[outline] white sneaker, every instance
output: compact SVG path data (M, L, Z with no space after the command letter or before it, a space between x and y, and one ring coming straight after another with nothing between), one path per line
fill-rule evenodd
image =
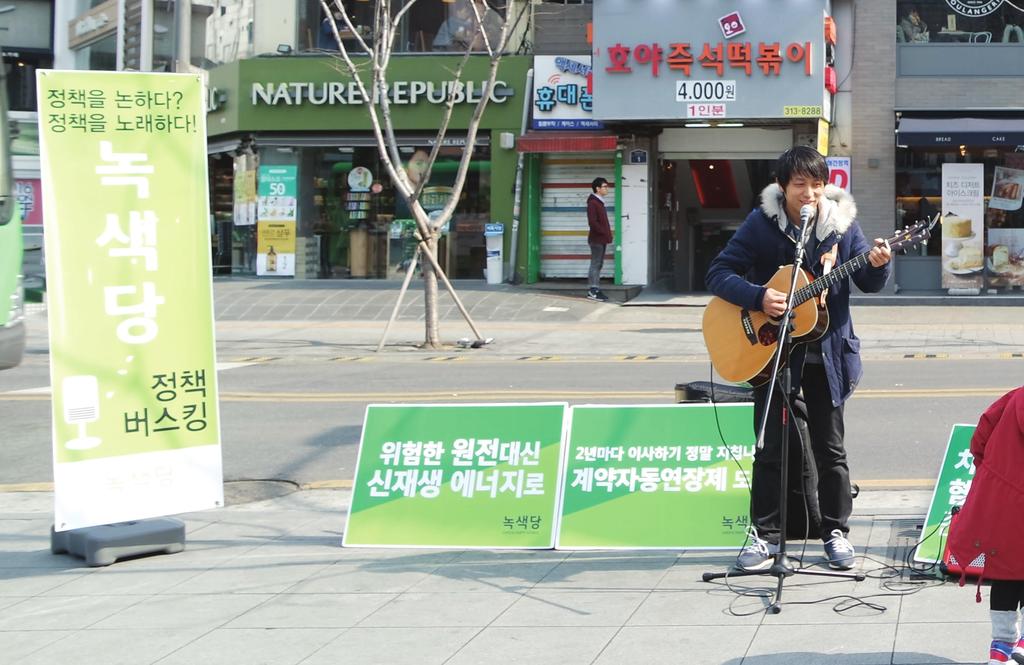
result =
M758 571L767 569L773 564L774 556L779 550L778 544L770 543L759 537L755 528L750 526L748 534L750 543L741 551L736 560L736 567L741 570L748 571Z
M835 529L829 534L833 537L824 543L825 554L830 567L834 569L844 570L848 570L852 568L854 564L855 551L852 545L841 530Z

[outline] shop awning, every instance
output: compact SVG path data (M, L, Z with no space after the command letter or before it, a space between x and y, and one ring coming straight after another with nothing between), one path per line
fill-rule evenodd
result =
M233 139L219 140L208 140L207 145L207 154L210 155L238 150L241 144L241 139L237 138L231 138Z
M547 152L555 153L564 152L591 152L614 151L617 146L617 135L608 133L541 131L530 131L519 137L517 143L517 151L526 153Z
M905 115L899 120L896 132L896 145L909 147L934 146L945 146L956 147L960 145L975 146L1006 146L1011 148L1024 144L1024 118L938 117L910 117Z

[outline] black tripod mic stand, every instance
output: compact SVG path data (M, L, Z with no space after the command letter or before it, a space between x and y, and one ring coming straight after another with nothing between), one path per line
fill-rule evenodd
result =
M706 582L727 577L742 577L762 575L769 575L777 578L777 587L773 602L768 609L773 614L780 613L784 581L788 577L799 574L851 579L862 582L867 577L862 573L802 568L796 569L789 561L786 550L786 529L787 515L790 414L789 402L792 386L791 368L788 361L792 348L791 334L794 303L797 285L805 255L806 242L814 225L809 222L815 211L814 207L809 204L801 208L801 224L800 235L796 247L793 267L785 311L779 323L777 334L778 342L762 417L758 432L757 447L760 451L764 446L774 392L777 385L781 386L781 441L779 514L780 524L779 551L775 554L772 566L765 570L753 571L741 570L718 573L704 573L702 579Z

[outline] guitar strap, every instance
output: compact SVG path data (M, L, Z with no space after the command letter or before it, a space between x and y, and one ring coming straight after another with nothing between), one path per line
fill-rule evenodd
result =
M823 267L822 276L828 275L835 263L835 261L837 256L838 244L837 242L829 251L822 256L822 263ZM825 288L820 297L820 305L825 306L828 290Z

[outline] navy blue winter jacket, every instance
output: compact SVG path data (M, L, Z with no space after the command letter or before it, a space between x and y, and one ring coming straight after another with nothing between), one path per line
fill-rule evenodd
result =
M794 262L795 242L785 231L787 224L781 186L772 183L761 192L761 206L751 212L720 254L710 263L705 282L712 294L752 311L761 311L766 284L780 267ZM853 392L861 378L860 341L855 335L850 314L850 279L842 279L829 290L827 305L830 321L828 330L821 340L821 350L833 405L842 404ZM803 266L816 277L822 274L821 256L838 244L837 266L851 258L870 250L873 245L866 240L856 220L856 206L852 196L840 188L828 185L819 206L816 228L817 247ZM866 265L851 275L861 292L878 292L885 286L891 271L891 262L879 268ZM790 359L793 375L793 390L798 391L806 345L796 345Z

